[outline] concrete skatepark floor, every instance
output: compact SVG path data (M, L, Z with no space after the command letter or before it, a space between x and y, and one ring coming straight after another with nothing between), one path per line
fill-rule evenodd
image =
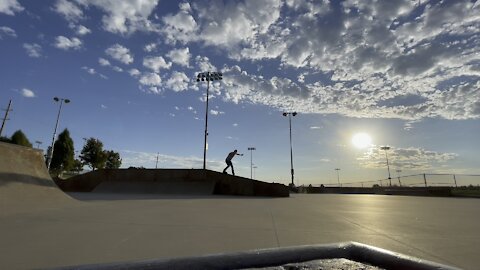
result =
M70 195L78 200L75 204L56 205L22 212L2 211L0 217L0 269L25 269L145 259L189 256L266 248L352 241L368 244L420 258L466 269L476 269L480 262L478 251L480 245L479 218L480 200L472 199L418 197L369 195L342 195L326 194L308 195L294 194L289 198L260 198L216 196L167 196L76 193ZM9 209L8 203L0 202L0 210Z

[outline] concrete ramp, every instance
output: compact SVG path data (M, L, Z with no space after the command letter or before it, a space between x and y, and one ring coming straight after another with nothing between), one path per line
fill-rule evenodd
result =
M287 197L290 196L287 187L281 184L272 184L263 182L202 169L103 169L70 178L67 180L56 180L57 184L65 191L78 192L113 193L169 194L196 195L229 195L252 196Z
M50 177L46 167L42 152L41 150L0 142L0 213L5 214L39 210L41 208L51 208L71 202L72 200L58 188Z

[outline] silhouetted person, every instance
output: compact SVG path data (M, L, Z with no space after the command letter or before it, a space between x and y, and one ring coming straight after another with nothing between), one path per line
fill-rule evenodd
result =
M223 171L223 173L227 173L226 170L230 167L231 167L232 173L232 175L235 175L234 170L233 164L232 164L231 160L237 155L243 156L243 154L238 154L236 149L232 152L230 152L225 160L227 166Z

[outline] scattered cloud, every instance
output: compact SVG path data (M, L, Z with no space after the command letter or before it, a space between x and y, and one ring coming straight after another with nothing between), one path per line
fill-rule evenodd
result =
M4 38L2 37L11 37L15 38L17 37L16 33L12 28L5 26L0 26L0 40Z
M99 59L98 61L101 66L109 66L111 65L109 61L108 60L103 58L99 58Z
M41 54L42 48L39 44L33 43L34 44L25 43L24 42L23 47L26 51L28 56L32 57L33 58L37 58L41 57Z
M133 77L137 77L141 74L139 70L137 69L130 69L128 73Z
M211 109L213 110L210 110L210 114L213 115L220 115L225 114L225 112L216 110Z
M188 89L188 84L190 80L189 79L185 73L181 72L174 71L166 82L166 87L176 92L184 91Z
M232 126L237 127L238 125L238 123L233 123Z
M53 8L54 11L62 15L66 20L71 21L76 21L80 20L83 16L83 12L79 6L74 2L73 1L61 0L57 0Z
M393 168L399 168L413 170L422 170L440 167L444 163L458 157L458 154L452 153L442 153L428 150L421 148L410 147L408 148L396 148L392 147L388 152L389 165ZM360 157L357 159L364 168L386 168L386 160L384 151L377 148L371 148Z
M109 107L105 106L107 105L101 104L101 108L103 109L107 109Z
M71 50L69 49L78 50L80 49L82 45L82 41L79 39L75 37L71 38L71 39L64 36L58 36L55 38L55 42L54 46L57 48L65 50Z
M158 74L154 73L145 73L140 77L139 81L142 85L151 86L160 86L162 81L161 77Z
M154 56L148 56L143 59L143 66L147 67L148 68L157 73L162 69L167 69L168 71L172 65L171 61L167 63L163 57L161 56L152 57Z
M26 88L22 88L20 92L22 95L23 96L28 98L32 98L36 97L35 93L30 89Z
M323 127L317 126L310 126L309 128L313 130L317 129L321 129Z
M155 43L150 43L144 46L144 51L148 52L152 52L153 51L157 48L157 44Z
M88 28L82 25L79 25L76 30L76 33L81 36L86 35L91 33L91 30Z
M0 13L2 13L13 16L14 14L15 16L15 12L20 12L24 10L24 7L20 5L18 1L16 0L4 0L0 1Z
M81 1L80 3L87 8L91 6L98 8L105 13L102 18L103 28L107 31L124 35L131 34L136 31L149 31L153 30L153 23L148 19L154 8L158 5L158 0L138 0L124 1L120 4L113 2L110 0L90 0L88 1Z
M91 68L84 66L81 68L86 71L88 73L92 75L96 74L97 73L95 69L93 68Z
M188 67L190 61L191 55L189 51L189 50L188 46L187 48L179 49L174 49L167 53L167 57L169 57L173 63L183 66Z
M122 63L127 65L132 63L134 60L133 55L131 54L129 49L119 44L115 44L110 47L106 49L105 53L114 59L121 62Z

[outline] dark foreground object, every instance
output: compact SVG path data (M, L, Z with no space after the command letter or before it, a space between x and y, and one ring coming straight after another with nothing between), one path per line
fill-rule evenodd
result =
M396 195L419 196L449 197L453 196L451 187L385 187L313 187L309 186L307 187L299 187L298 190L299 193L309 193L314 194L318 193L333 194L367 194L390 195Z
M253 196L280 197L288 197L289 193L288 189L285 185L273 183L268 183L230 175L208 170L198 169L102 169L73 177L65 180L59 179L55 179L55 183L65 192L85 192L108 193L163 194L211 195L230 195Z
M183 258L171 259L149 260L143 261L75 266L63 267L54 269L63 270L71 269L84 270L107 270L128 269L135 270L158 269L245 269L257 268L278 269L291 269L291 264L326 266L330 265L331 268L296 268L300 269L357 269L348 267L354 265L364 264L366 269L398 269L423 270L459 269L452 267L428 261L422 260L386 250L354 242L326 245L317 245L286 248L255 250L253 251ZM335 261L326 261L330 259L339 259ZM316 260L321 260L317 262L311 262ZM366 268L372 266L372 268Z

